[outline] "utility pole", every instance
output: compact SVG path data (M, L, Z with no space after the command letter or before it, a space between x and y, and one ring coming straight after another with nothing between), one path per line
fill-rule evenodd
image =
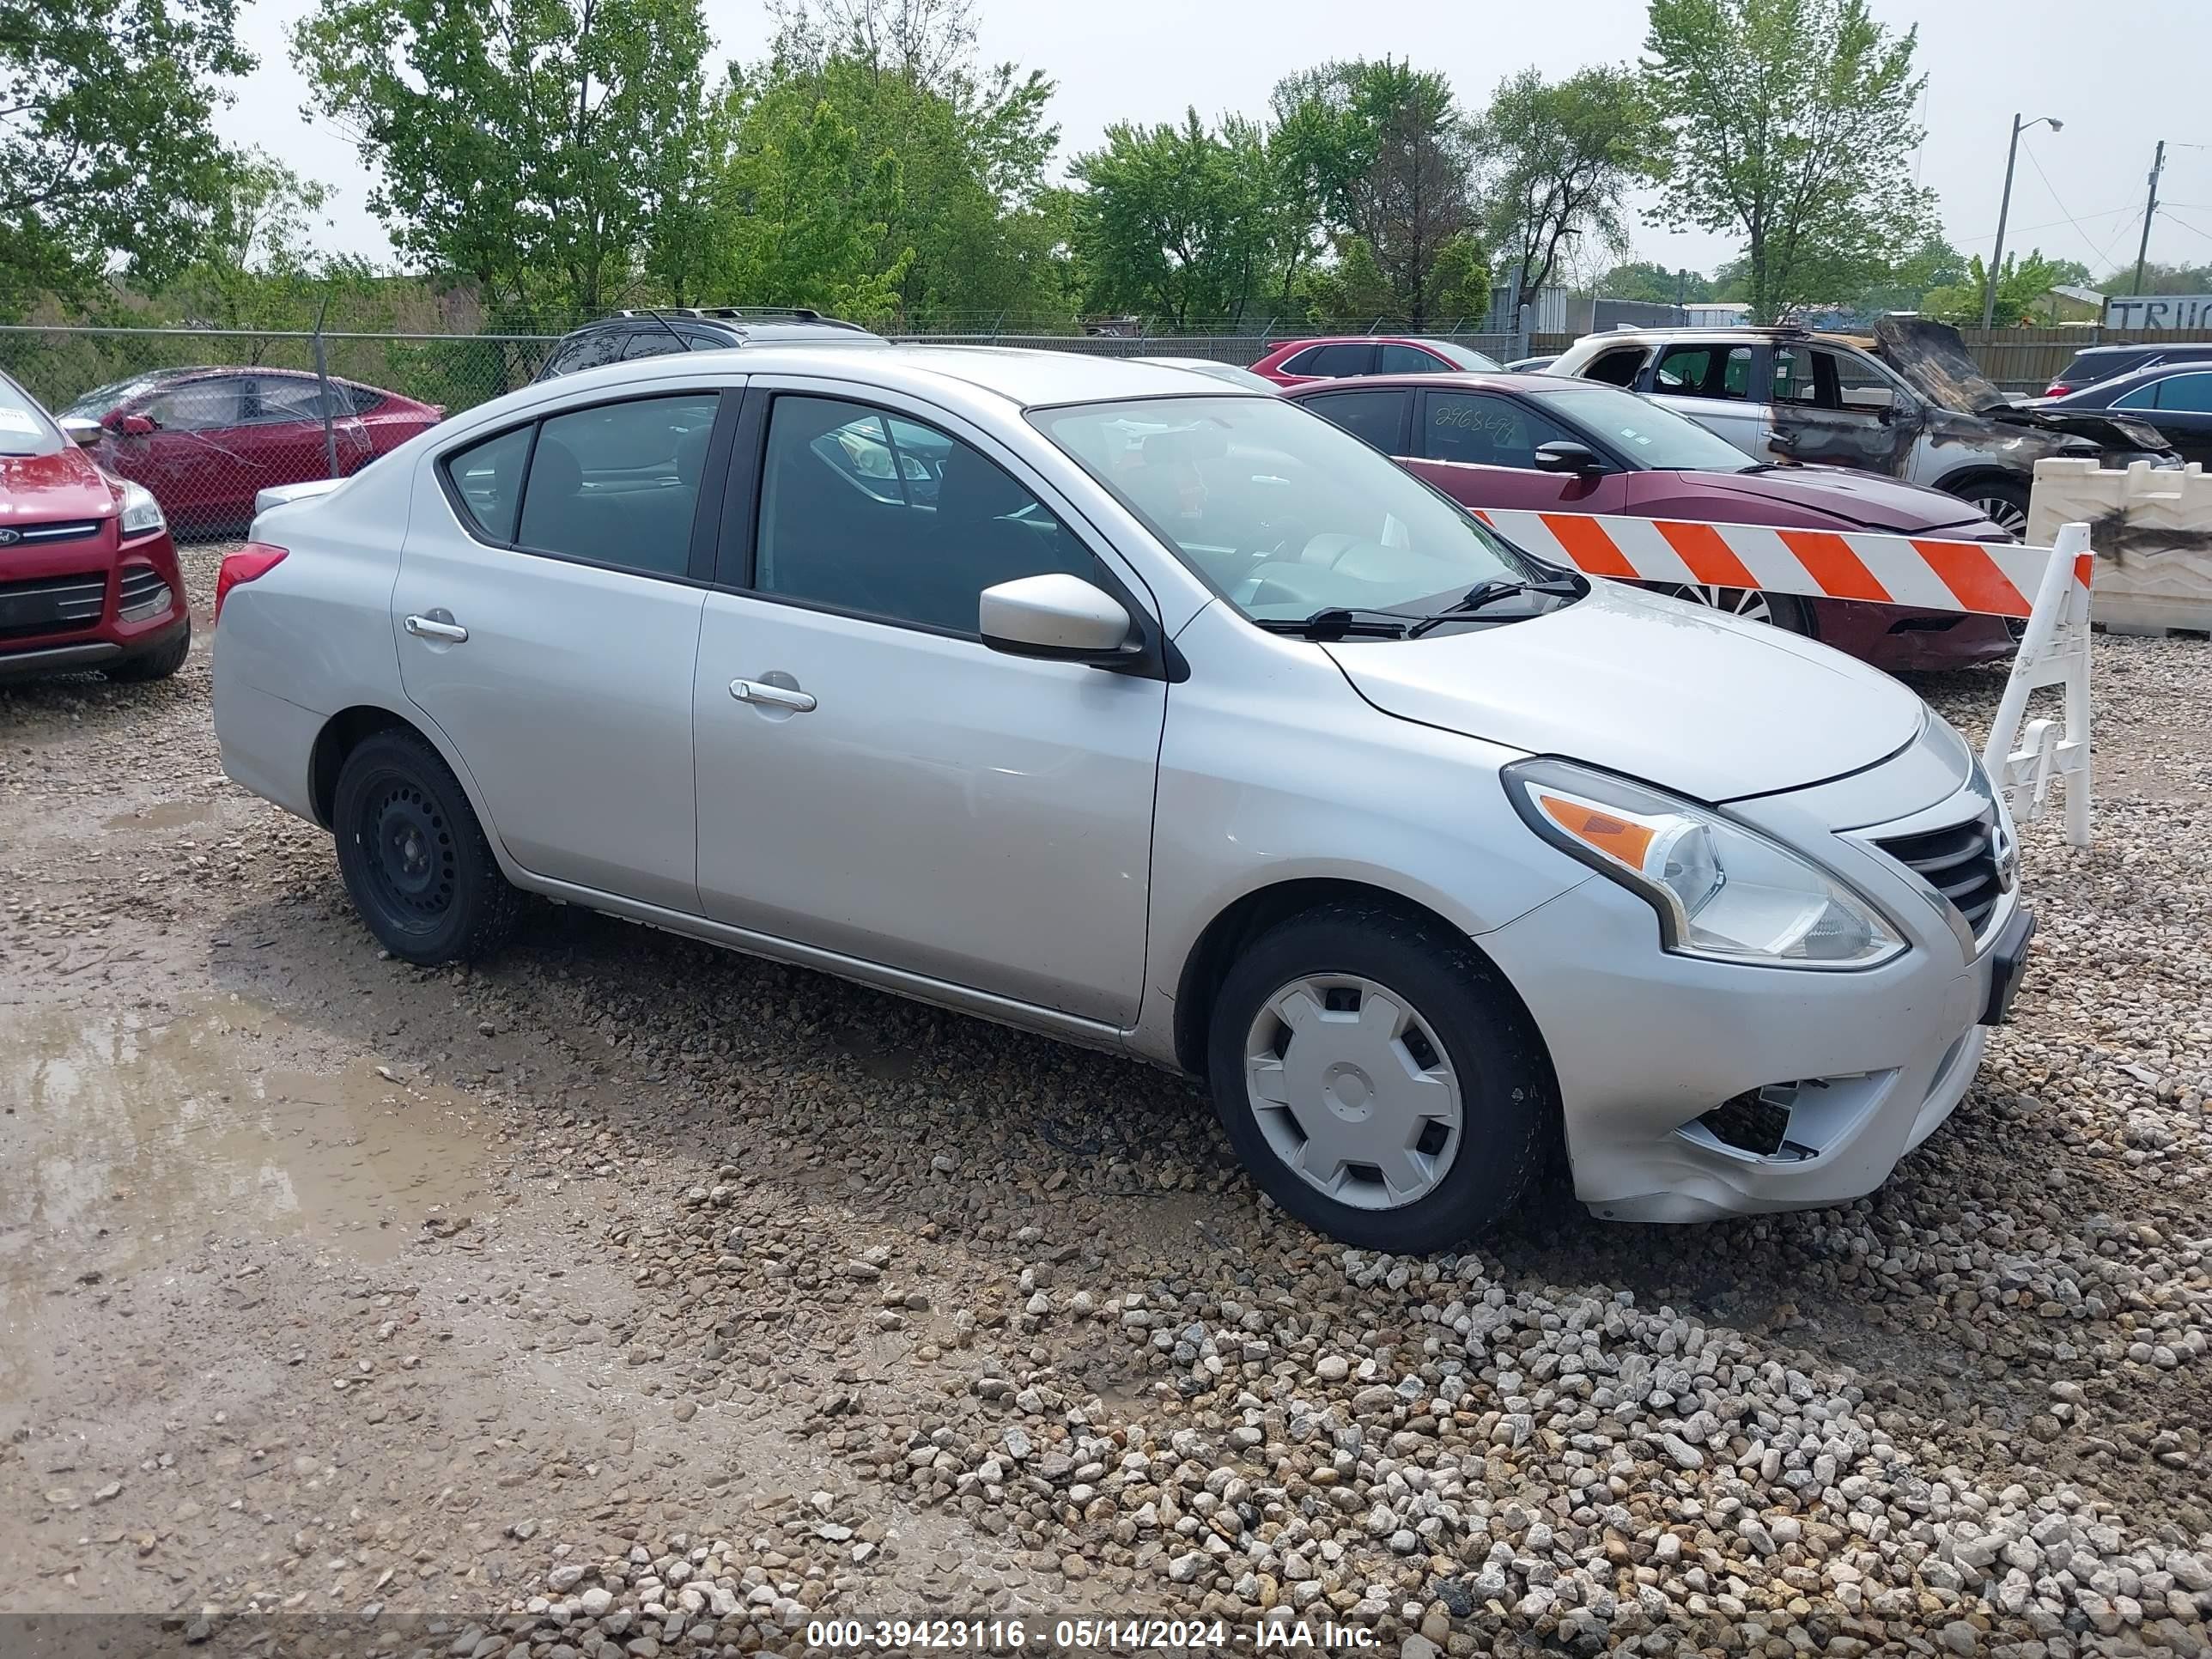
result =
M2063 120L2046 116L2023 124L2021 114L2016 112L2012 120L1995 248L1985 277L1985 291L1982 327L1985 330L1992 328L1996 288L2002 260L2004 236L2019 142L2022 132L2047 123L2055 134L2063 129Z
M2148 176L2148 191L2133 286L2135 294L2139 296L2142 293L2147 252L2148 240L2157 205L2158 184L2162 169L2166 142L2161 139L2157 143L2154 166Z

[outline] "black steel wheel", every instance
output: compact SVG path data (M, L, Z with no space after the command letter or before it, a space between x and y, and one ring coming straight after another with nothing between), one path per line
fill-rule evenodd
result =
M426 965L479 957L495 951L512 933L520 896L502 876L476 816L456 777L433 748L412 731L388 730L369 735L346 757L334 795L333 823L340 867L350 896L371 932L394 955Z

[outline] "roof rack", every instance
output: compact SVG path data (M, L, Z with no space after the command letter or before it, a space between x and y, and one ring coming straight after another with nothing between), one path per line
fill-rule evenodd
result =
M617 318L652 319L674 318L737 322L758 321L778 321L805 323L863 332L869 331L858 324L830 317L808 307L719 306L714 307L662 307L619 310L615 314Z

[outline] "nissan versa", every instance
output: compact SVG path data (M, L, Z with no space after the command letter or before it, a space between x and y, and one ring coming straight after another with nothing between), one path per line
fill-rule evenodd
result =
M623 362L525 389L445 422L346 481L282 491L219 577L214 706L225 769L245 786L333 831L343 880L373 933L398 957L430 964L495 951L532 891L1200 1074L1255 1181L1295 1216L1354 1244L1418 1252L1451 1245L1506 1212L1555 1148L1598 1215L1668 1221L1839 1202L1871 1190L1958 1103L2019 979L2029 933L2007 813L1961 738L1901 684L1805 639L1535 562L1369 447L1297 406L1153 366L996 349L758 347Z

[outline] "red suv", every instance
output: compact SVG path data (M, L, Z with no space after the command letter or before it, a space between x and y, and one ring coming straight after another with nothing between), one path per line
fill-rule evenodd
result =
M175 673L190 651L190 617L176 554L161 508L143 486L112 478L79 446L98 439L99 427L74 422L67 433L19 384L0 373L0 680L49 672L100 669L112 680L153 680Z
M1363 337L1299 339L1277 345L1251 367L1254 372L1283 386L1373 374L1391 375L1496 371L1502 366L1483 354L1446 341L1417 337Z

